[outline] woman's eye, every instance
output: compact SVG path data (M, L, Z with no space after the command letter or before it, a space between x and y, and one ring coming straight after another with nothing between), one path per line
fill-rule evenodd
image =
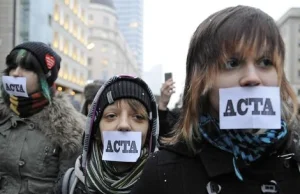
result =
M116 114L110 113L111 114L107 114L105 117L105 118L110 119L114 119L116 116Z
M145 120L146 118L142 115L137 114L133 116L135 117L134 118L138 120Z
M233 58L229 60L225 63L225 68L228 69L233 69L239 66L240 65L238 59L235 59Z
M264 67L266 67L273 66L273 62L271 60L267 59L263 59L259 62L259 66Z

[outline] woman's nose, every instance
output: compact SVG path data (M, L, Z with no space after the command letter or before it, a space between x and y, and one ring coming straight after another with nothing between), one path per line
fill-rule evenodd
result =
M118 127L118 131L131 131L131 128L129 122L129 118L127 116L123 115L121 116L120 117L120 121Z
M242 79L240 79L240 85L241 87L254 86L258 86L262 84L262 82L257 69L254 64L249 64L245 65Z
M16 67L18 68L13 69L10 71L10 75L14 77L20 77L21 75L21 71L20 67Z

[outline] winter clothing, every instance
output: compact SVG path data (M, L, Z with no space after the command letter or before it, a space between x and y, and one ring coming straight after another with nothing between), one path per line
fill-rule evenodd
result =
M127 98L135 99L141 102L146 108L147 112L152 112L152 103L151 98L147 91L147 88L145 88L141 87L140 83L136 83L130 80L127 80L123 79L121 80L117 80L112 83L106 87L103 91L103 95L101 95L99 101L100 99L99 108L100 110L104 110L106 106L113 103L115 101L120 99Z
M21 117L27 117L32 115L40 111L46 106L50 103L49 102L48 99L45 98L41 92L36 92L28 97L24 97L10 96L10 100L9 98L10 103L10 107L12 111L16 114Z
M102 156L103 154L100 146L97 141L93 141L93 147L90 160L88 160L86 175L87 183L88 188L94 188L93 191L96 189L98 193L108 194L123 193L130 193L132 186L138 181L140 176L142 172L147 159L149 156L149 151L147 147L145 147L141 150L141 154L137 161L133 165L130 169L121 172L116 169L113 163L109 161L102 160ZM80 194L83 191L79 191Z
M264 156L267 156L275 150L282 142L286 140L288 132L287 129L286 122L282 120L280 129L268 129L254 130L248 131L236 129L230 130L221 130L219 126L219 121L208 114L206 115L202 115L200 118L199 132L203 138L216 147L222 150L233 154L233 164L235 171L237 177L243 182L243 177L239 170L238 166L236 164L238 158L247 164L250 164L258 160Z
M192 152L183 141L171 146L165 146L159 151L150 156L146 164L140 180L132 191L132 194L146 194L150 193L163 194L167 193L178 194L183 194L187 193L192 194L196 193L221 194L229 194L240 193L247 194L268 193L295 194L299 193L300 187L299 183L300 179L299 164L299 152L300 144L298 132L294 131L291 135L287 135L284 141L280 141L273 146L269 156L264 155L257 160L247 164L242 160L236 161L236 166L233 165L233 154L225 151L203 139L195 145L199 146L196 148L197 152ZM243 182L238 178L236 174L236 167L243 176ZM298 149L290 149L296 147Z
M87 127L85 131L84 148L82 156L78 158L76 163L75 168L68 170L63 180L62 193L74 193L78 194L87 193L87 188L90 193L110 194L113 193L130 193L133 186L139 178L142 172L145 163L150 153L154 152L156 145L158 130L157 106L153 94L144 81L138 78L127 76L114 76L101 87L95 97L88 115ZM135 99L144 105L149 115L149 123L150 123L145 145L141 152L141 155L135 164L131 168L124 172L117 172L111 162L102 160L102 153L99 141L101 133L96 133L99 129L99 125L104 109L109 105L120 99Z
M84 116L77 112L64 96L59 95L52 98L52 103L45 107L39 112L26 118L21 118L14 113L2 100L0 104L0 153L1 157L0 164L0 193L7 194L17 194L15 193L26 194L30 193L41 194L52 193L53 188L56 184L56 180L69 168L74 165L76 158L81 153L81 144L83 129L85 122Z
M80 102L73 97L75 96L69 95L68 94L69 98L69 99L74 108L79 112L80 112L81 108Z
M50 86L52 86L54 82L57 78L60 67L60 65L61 57L57 54L47 45L41 42L34 42L30 41L32 42L26 42L19 45L14 48L11 52L11 53L16 50L20 49L24 49L31 52L36 58L41 66L41 68L46 78L49 85ZM14 64L8 60L10 60L10 55L9 55L8 55L6 64Z
M162 137L170 137L171 135L172 130L178 120L180 115L180 110L182 109L176 108L172 110L166 109L168 110L162 110L158 109L159 119L159 136Z
M88 105L92 103L95 96L100 88L104 83L100 81L94 81L94 82L89 84L85 86L83 94L84 94L85 100L85 101L81 109L81 113L85 115L89 114L88 113Z
M150 89L144 81L139 78L135 78L124 76L114 76L103 85L100 89L96 95L94 100L92 104L90 113L87 119L88 125L85 131L83 156L82 167L85 168L87 154L91 145L91 139L95 133L103 112L107 105L115 103L113 101L123 98L132 98L137 100L141 102L147 109L151 125L150 141L149 143L150 151L153 152L155 148L156 144L156 140L158 131L157 118L157 107L155 99ZM129 92L130 88L126 88L126 86L130 86L127 82L132 82L133 89L140 91L142 93L132 93L130 96ZM123 92L118 91L120 88L115 86L121 84L121 88L125 86L122 90ZM122 86L121 81L127 84L123 85ZM149 102L145 103L147 99ZM128 90L128 92L125 91ZM105 104L105 106L102 105Z

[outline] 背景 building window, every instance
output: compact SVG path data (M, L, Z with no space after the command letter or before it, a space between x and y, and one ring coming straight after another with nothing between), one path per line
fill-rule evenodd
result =
M91 80L92 78L92 71L90 70L88 70L88 79Z
M93 19L94 19L92 14L91 13L88 17L89 21L93 21Z
M76 62L77 58L77 49L74 45L73 48L73 55L72 56L73 60L75 60Z
M48 18L48 25L51 26L52 26L52 17L49 13Z
M68 55L69 51L69 45L68 40L64 40L64 54Z
M73 34L77 39L78 32L78 28L76 23L74 23L73 26Z
M107 44L103 44L102 49L101 47L101 52L107 52L108 48L108 45Z
M90 57L88 57L88 66L92 65L92 58Z
M103 59L101 62L104 66L105 64L105 66L109 64L108 60L107 59Z
M60 17L60 12L59 7L56 3L54 9L54 19L55 21L59 21Z
M53 46L54 48L58 48L59 44L59 37L57 32L54 32L53 42Z
M103 18L103 23L105 26L109 26L109 18L105 16Z
M78 4L77 0L74 0L73 3L73 11L76 15L78 12Z
M69 17L66 13L64 23L64 27L67 31L69 28Z

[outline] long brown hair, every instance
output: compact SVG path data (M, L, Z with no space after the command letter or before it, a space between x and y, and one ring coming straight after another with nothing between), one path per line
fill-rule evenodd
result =
M285 51L284 43L275 22L269 15L258 9L246 6L236 6L227 8L215 13L210 16L199 25L192 37L187 57L186 70L186 78L183 99L183 104L181 117L177 125L172 138L164 140L164 143L172 144L182 140L186 142L190 148L194 148L193 140L200 137L198 133L198 120L200 115L206 111L205 107L209 106L207 99L207 95L214 83L213 77L217 76L222 64L238 49L241 54L245 56L249 55L249 52L256 54L263 54L268 56L273 62L277 71L279 83L281 90L281 97L283 104L283 118L288 122L297 115L297 98L286 78L283 67Z

